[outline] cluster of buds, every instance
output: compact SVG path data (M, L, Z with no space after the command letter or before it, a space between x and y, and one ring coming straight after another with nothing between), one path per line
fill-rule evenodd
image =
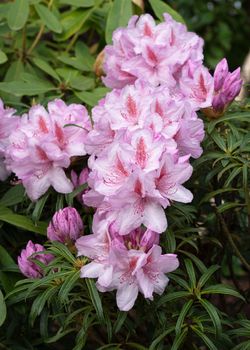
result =
M47 232L47 236L49 240L53 241L57 241L70 246L74 245L76 240L83 235L83 231L84 227L80 216L76 209L71 207L67 207L62 209L55 213L48 227ZM18 258L18 265L20 270L26 277L31 278L40 278L44 275L43 270L35 261L38 260L46 266L54 259L53 255L46 252L44 247L39 244L35 244L31 241L29 241L25 249L22 250L20 255Z

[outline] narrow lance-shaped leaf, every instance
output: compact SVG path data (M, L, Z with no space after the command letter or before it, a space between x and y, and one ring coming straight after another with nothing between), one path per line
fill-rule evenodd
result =
M40 4L35 4L35 8L44 25L49 29L53 31L53 32L60 33L62 32L62 26L58 19L52 11L45 6Z
M5 302L4 297L1 290L0 291L0 327L3 324L6 318L7 310L6 311L6 306Z

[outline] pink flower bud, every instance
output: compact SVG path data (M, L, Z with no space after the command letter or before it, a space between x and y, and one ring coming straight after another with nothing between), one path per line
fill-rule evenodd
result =
M214 77L214 95L212 103L214 117L218 114L218 116L222 115L228 106L234 99L239 93L243 82L240 76L240 68L238 68L234 71L232 73L228 72L228 67L226 59L223 59L217 66L215 70Z
M62 209L55 213L48 227L47 232L47 237L52 241L58 241L62 243L66 243L70 241L75 242L83 233L83 225L82 220L75 208L69 207L65 207L67 208Z
M50 261L54 258L52 254L39 254L37 253L42 252L45 250L43 246L39 244L35 244L30 240L27 245L25 249L22 250L20 255L18 258L18 264L19 268L23 275L24 275L29 278L40 278L43 276L43 272L41 267L39 266L33 261L30 259L36 259L43 263L43 264L48 265Z
M219 91L221 89L228 74L228 64L226 59L224 57L217 65L214 72L214 89L215 91Z
M86 166L81 172L79 176L77 174L73 169L71 172L71 180L73 184L75 189L80 186L86 183L87 183L88 178L89 174L89 170ZM83 204L82 195L88 191L88 189L86 189L84 190L76 196L77 200L82 204Z

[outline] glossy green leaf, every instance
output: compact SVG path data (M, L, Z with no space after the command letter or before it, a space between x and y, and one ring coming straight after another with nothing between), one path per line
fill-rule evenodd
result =
M132 15L132 5L131 0L114 0L114 1L110 9L107 20L106 29L105 35L106 41L108 44L112 42L112 37L113 31L119 27L123 27L127 26L128 22Z
M7 55L0 49L0 64L1 64L5 63L8 59Z
M61 33L63 28L62 29L62 25L58 19L52 11L45 6L41 4L36 4L35 7L36 11L41 19L43 24L50 30L56 33Z
M218 350L218 349L208 337L202 332L198 329L194 327L192 327L193 330L198 336L199 337L203 340L204 344L208 347L209 350Z
M213 323L215 330L217 336L219 336L221 334L222 330L221 321L217 311L215 307L208 301L204 299L200 299L200 302L204 309L206 310L210 317Z
M81 30L86 21L88 20L93 10L91 9L87 9L89 10L78 10L72 11L68 13L63 17L61 22L63 27L63 32L59 37L62 41L66 40L76 33L80 33Z
M161 20L163 20L163 14L166 13L167 13L172 16L172 18L178 22L184 23L185 25L185 22L181 15L164 2L160 0L149 0L149 2L153 10L157 17Z
M4 297L1 290L0 291L0 327L1 327L5 320L7 315L7 311L5 302Z
M81 7L91 7L95 5L95 0L60 0L60 3L63 4L67 4L72 6Z
M175 338L171 348L170 350L176 350L180 349L180 348L184 341L187 336L188 331L186 327L182 332L177 334Z
M0 200L0 205L5 206L11 206L20 203L24 200L25 192L24 186L20 184L15 186L14 186L7 191L2 197Z
M16 31L22 29L27 21L29 14L29 1L27 0L14 0L14 1L10 6L7 18L8 24L11 30Z
M157 345L169 334L174 331L175 328L173 327L168 328L166 331L163 332L155 339L154 340L151 344L148 350L155 350L157 349Z
M206 290L202 290L201 294L220 294L229 295L242 299L244 302L245 300L241 294L231 287L227 285L221 284L217 284L215 285L209 286L204 289Z
M179 316L176 323L175 327L175 331L177 335L182 333L183 332L182 327L186 317L189 311L193 304L193 300L188 300L183 306L179 314Z
M186 269L188 274L190 285L192 289L195 288L196 284L196 277L194 268L191 260L190 259L186 259L184 260Z
M200 278L198 282L199 289L200 288L202 288L210 278L220 267L221 266L215 265L211 266L203 273L203 274Z
M25 96L23 95L30 96L34 96L36 95L45 93L56 89L54 86L47 81L42 82L42 81L31 82L17 81L12 81L10 82L0 82L0 91L6 92L12 94L16 96Z
M55 79L59 81L60 81L60 78L56 72L51 66L51 65L44 60L40 58L33 58L33 63L43 71Z
M28 231L39 233L45 235L46 233L47 224L45 223L39 222L35 225L28 217L13 213L10 209L0 206L0 221L3 221Z
M94 306L98 317L101 322L103 323L105 322L104 318L102 305L100 297L95 285L94 281L91 279L86 278L85 281L88 289L89 295Z
M175 292L169 293L165 295L163 295L157 303L156 307L159 307L168 302L172 302L173 300L185 298L193 296L192 295L190 292L186 291L177 291Z

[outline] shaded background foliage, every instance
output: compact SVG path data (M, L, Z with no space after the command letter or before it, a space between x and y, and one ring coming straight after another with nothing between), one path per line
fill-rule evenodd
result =
M177 252L182 265L177 272L170 274L171 282L166 292L152 303L139 298L135 308L129 313L117 312L113 293L98 294L92 281L79 280L79 270L84 262L62 245L54 243L47 247L56 255L57 272L48 266L45 278L34 282L22 278L16 265L16 257L29 239L44 243L47 223L55 211L67 205L74 205L82 215L87 232L91 232L91 210L81 207L74 197L82 188L69 195L57 194L51 190L35 203L29 201L21 185L13 185L14 177L0 184L0 278L1 282L0 309L0 348L14 350L35 349L172 349L223 349L245 350L250 349L250 328L248 303L250 296L249 289L250 234L249 230L250 210L249 185L249 136L250 104L247 100L231 107L224 117L214 121L205 120L207 136L203 143L204 153L201 158L193 162L194 174L188 186L194 193L194 202L188 205L176 203L166 210L169 223L168 231L163 234L161 243L165 252ZM60 97L69 102L83 103L90 109L107 92L93 68L96 57L111 39L112 31L119 26L125 25L133 13L141 14L143 10L129 0L17 0L0 2L0 96L6 104L16 108L21 113L37 102L45 104L53 98ZM222 57L227 56L231 68L241 65L249 49L250 24L248 20L250 10L248 1L189 1L181 0L168 2L178 13L159 0L145 1L145 11L160 19L163 11L168 11L178 19L184 18L190 30L195 31L205 39L205 62L212 69ZM79 171L88 161L84 158L76 161L72 166ZM6 304L2 297L7 294Z

